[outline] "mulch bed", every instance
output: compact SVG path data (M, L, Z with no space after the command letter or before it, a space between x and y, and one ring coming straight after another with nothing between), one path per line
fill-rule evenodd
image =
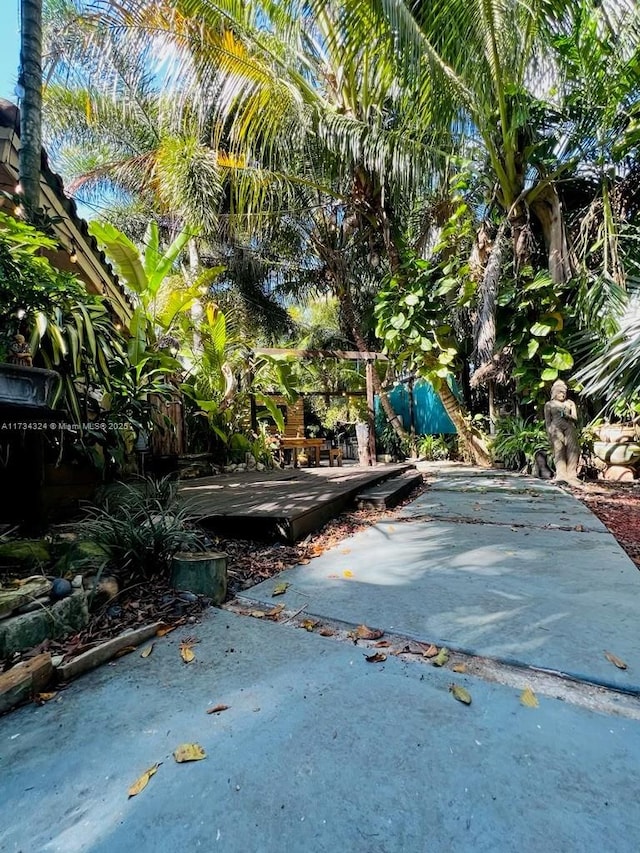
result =
M597 483L588 483L578 489L573 490L575 495L602 521L636 565L640 569L640 481L628 483L616 483L599 480Z

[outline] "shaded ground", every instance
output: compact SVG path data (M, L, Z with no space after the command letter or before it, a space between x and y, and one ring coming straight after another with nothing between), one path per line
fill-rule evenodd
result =
M530 479L468 470L434 473L434 486L393 518L384 518L284 576L292 583L283 596L273 599L274 578L242 594L257 607L285 607L277 624L265 617L211 609L198 625L188 625L155 642L152 655L140 650L93 671L40 706L30 705L0 719L0 850L51 853L140 853L204 849L228 853L296 851L367 853L535 853L550 849L571 853L637 853L640 813L634 780L640 758L640 710L637 572L612 538L570 494ZM411 647L430 638L439 627L459 633L474 630L480 655L468 660L455 651L443 665ZM326 624L335 620L331 634L295 618L304 601L308 618L329 601ZM179 765L172 754L180 744L198 744L206 754L204 760ZM520 643L518 670L484 656ZM396 616L417 614L419 638L402 635ZM129 798L130 787L148 767L157 771L141 793ZM398 630L360 643L361 624L383 629ZM570 697L561 671L584 672ZM619 671L604 650L623 656L629 669ZM188 664L181 653L181 642L193 647L194 659ZM262 552L263 572L281 554ZM458 701L452 688L469 692L470 706ZM550 663L543 673L530 668L541 663L541 647ZM616 679L624 693L602 687ZM439 626L431 623L431 614L447 617ZM304 546L319 551L321 539Z
M351 535L368 529L396 512L397 508L391 511L365 510L345 511L316 532L297 544L275 543L271 544L245 539L215 538L215 547L229 554L229 600L245 589L270 578L287 568L316 558ZM35 649L20 656L25 658L44 650L65 655L68 660L97 644L118 635L126 629L161 620L178 627L198 622L208 602L199 596L179 596L170 589L166 580L158 578L155 583L124 588L116 600L101 608L84 631L60 643L47 641ZM572 491L603 523L634 562L640 569L640 484L597 482ZM413 501L427 489L427 485L417 489L401 504L400 508Z
M180 593L171 589L166 578L158 577L152 581L124 587L116 598L100 607L87 627L77 634L59 642L47 640L35 648L16 655L8 662L12 665L22 659L28 659L43 651L64 655L66 662L104 641L119 635L122 631L159 621L173 627L189 626L197 622L209 604L206 598L189 593ZM232 599L243 590L275 575L288 567L310 561L354 533L365 530L395 512L397 508L390 511L365 509L344 512L317 531L294 545L279 542L270 544L246 539L228 539L212 536L211 547L229 554L228 571L229 585L227 599ZM416 498L426 488L420 485L399 506L405 505Z

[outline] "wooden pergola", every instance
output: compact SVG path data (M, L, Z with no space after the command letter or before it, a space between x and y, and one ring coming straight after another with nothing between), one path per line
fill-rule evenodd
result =
M365 361L366 396L367 402L368 444L367 465L376 466L375 427L374 391L373 377L374 361L389 361L387 356L377 352L365 352L342 350L323 350L272 348L264 348L258 347L253 350L257 355L280 356L289 356L297 358L314 359L331 359L351 361Z

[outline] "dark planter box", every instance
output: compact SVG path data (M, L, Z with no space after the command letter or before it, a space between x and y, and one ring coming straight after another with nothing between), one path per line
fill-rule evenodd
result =
M21 409L34 410L48 410L50 402L60 378L58 373L40 368L27 367L4 363L0 363L0 408L8 408L14 411Z

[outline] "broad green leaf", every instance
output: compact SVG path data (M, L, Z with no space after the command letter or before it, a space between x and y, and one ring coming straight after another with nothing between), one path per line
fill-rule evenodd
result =
M143 241L145 246L144 259L144 269L148 280L158 265L160 258L160 253L159 249L160 245L159 229L156 220L151 220L146 229Z
M257 393L255 395L256 402L260 405L266 407L270 416L272 417L276 425L278 432L284 432L285 426L283 413L282 412L270 396Z
M528 342L527 349L527 354L529 359L533 358L539 348L539 340L532 339Z
M572 368L574 363L574 359L570 353L564 349L558 348L548 356L543 356L543 359L548 366L560 370L568 370Z
M141 294L148 288L148 282L138 249L123 233L109 223L94 222L89 223L89 231L96 239L115 267L117 273L134 292Z
M185 228L175 239L159 261L153 273L148 280L148 290L151 297L155 296L160 286L169 273L175 262L189 239L193 236L193 232Z
M544 322L540 321L532 325L530 329L531 334L537 337L545 337L550 334L551 331L553 331L554 326Z
M558 378L558 370L554 368L545 368L541 374L541 380L544 382L552 381Z

